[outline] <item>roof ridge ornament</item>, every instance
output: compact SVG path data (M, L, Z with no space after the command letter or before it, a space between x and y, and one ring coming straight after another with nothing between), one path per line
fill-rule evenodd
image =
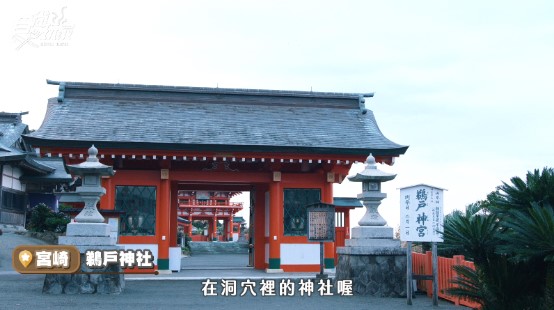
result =
M368 111L368 110L365 105L365 99L366 95L364 94L360 94L358 99L359 101L359 106L361 113L365 115ZM373 95L372 93L370 97L374 96Z
M65 98L65 89L66 83L64 82L60 82L59 85L59 93L57 99L57 100L59 103L63 103Z

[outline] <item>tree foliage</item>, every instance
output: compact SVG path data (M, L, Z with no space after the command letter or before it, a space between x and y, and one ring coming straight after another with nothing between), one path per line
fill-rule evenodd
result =
M32 231L41 232L49 231L61 233L65 232L67 225L70 221L69 217L65 214L61 212L53 212L46 204L40 203L32 209L30 213L30 217L28 225L28 229Z
M509 183L503 182L496 191L488 195L486 200L469 205L464 212L458 211L446 217L444 227L444 242L440 247L442 251L463 255L475 263L475 270L460 266L454 267L459 276L453 281L458 287L448 290L450 294L466 297L479 302L484 309L554 309L554 169L545 167L542 171L536 170L527 173L525 181L518 177L511 178Z

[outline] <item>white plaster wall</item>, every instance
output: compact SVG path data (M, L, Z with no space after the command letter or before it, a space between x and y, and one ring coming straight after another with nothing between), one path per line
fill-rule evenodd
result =
M319 244L281 244L280 250L281 252L281 264L286 265L303 265L320 264L320 248Z
M22 175L22 174L21 170L17 167L14 167L12 176L13 178L13 183L12 187L14 190L23 191L24 191L24 188L21 183L19 179Z
M12 176L17 179L19 179L22 175L23 174L20 168L16 167L13 167L13 172Z
M6 165L3 167L2 176L2 185L3 187L19 191L25 191L25 187L18 179L22 176L22 172L20 168L14 167L10 165Z
M5 165L3 166L2 177L2 186L6 188L12 189L13 187L13 169L11 165Z

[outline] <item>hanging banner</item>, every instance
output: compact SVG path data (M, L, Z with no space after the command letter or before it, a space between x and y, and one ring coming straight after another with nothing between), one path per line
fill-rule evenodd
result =
M443 214L443 193L444 189L422 184L406 187L400 189L400 202L401 206L400 219L400 241L431 242L443 242L443 223L444 219Z

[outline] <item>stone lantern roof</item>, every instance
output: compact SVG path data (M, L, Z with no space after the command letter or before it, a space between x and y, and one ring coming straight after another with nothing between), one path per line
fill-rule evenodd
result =
M103 176L113 176L115 173L112 166L108 166L100 163L98 157L97 159L98 150L93 144L88 150L88 156L85 162L73 165L67 165L67 170L72 174L76 175L93 174Z
M366 165L364 170L360 172L353 176L349 176L348 179L353 182L374 181L378 181L383 182L393 180L396 176L396 174L393 174L382 171L377 168L376 161L374 157L370 154L366 160Z

